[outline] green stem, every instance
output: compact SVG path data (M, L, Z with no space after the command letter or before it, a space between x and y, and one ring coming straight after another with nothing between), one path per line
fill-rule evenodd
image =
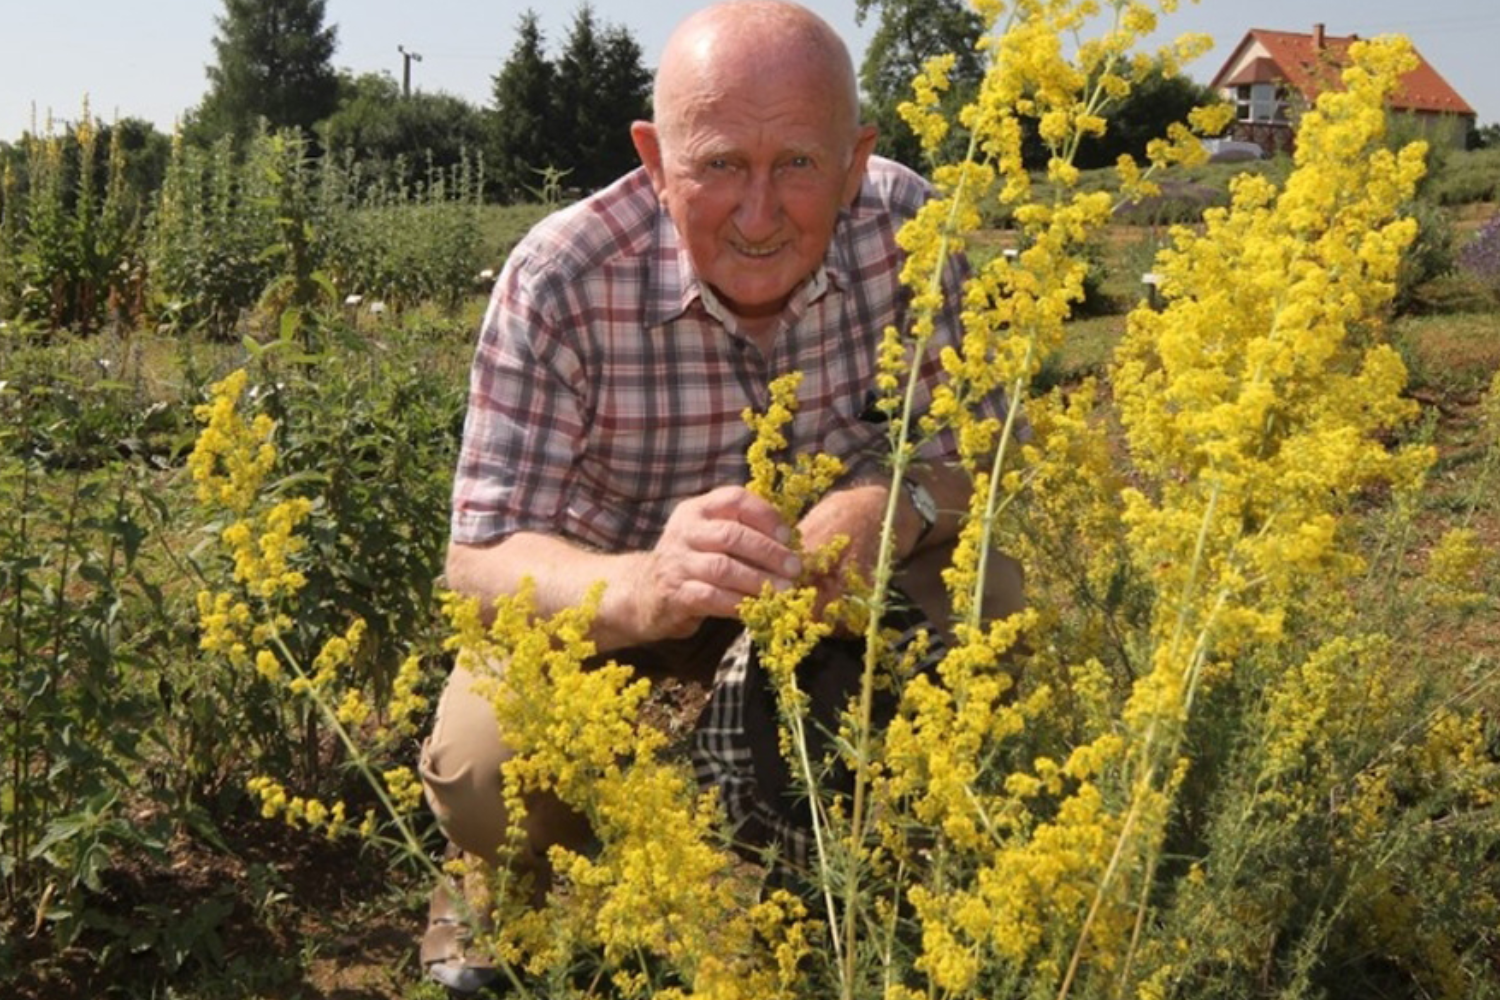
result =
M802 716L799 712L788 711L783 714L792 731L793 743L798 755L798 763L808 793L819 872L818 884L821 890L831 927L837 926L837 904L833 892L833 884L829 868L829 852L824 825L821 799L816 793L817 785L807 748L807 740ZM835 933L831 938L837 966L842 967L843 939ZM785 698L781 698L782 705L790 702ZM795 676L791 681L795 691Z
M973 584L972 599L966 615L966 624L976 631L981 623L981 607L995 526L1004 505L999 496L1002 472L1008 447L1013 437L1020 407L1019 400L1029 384L1030 365L1034 357L1036 340L1034 335L1027 338L1027 347L1021 373L1013 380L1007 400L1006 417L999 442L992 461L984 514L981 521L981 532L976 575Z
M23 460L19 510L19 538L10 570L15 574L12 583L12 632L14 643L14 666L10 673L14 686L14 702L10 713L13 719L13 736L10 741L14 820L10 834L10 856L15 859L15 867L6 880L8 902L19 899L30 853L31 788L28 781L31 752L26 707L24 703L28 645L25 638L26 610L26 572L29 538L32 478L31 464Z
M1157 710L1152 715L1142 739L1139 757L1142 767L1132 789L1130 808L1115 842L1109 862L1091 901L1089 910L1079 930L1068 966L1057 995L1062 1000L1068 995L1081 963L1084 948L1107 892L1118 871L1148 795L1155 789L1155 779L1162 762L1175 756L1182 739L1182 727L1176 725L1169 752L1159 757L1157 744L1163 713ZM1190 597L1196 585L1221 487L1215 483L1200 526L1194 558L1181 597L1173 636L1168 648L1174 657L1186 622ZM1209 636L1215 621L1227 598L1227 592L1221 591L1199 631L1185 670L1185 689L1182 712L1186 713L1191 708L1203 664L1207 657Z
M882 625L895 559L895 522L901 491L900 484L910 466L911 430L925 341L915 343L902 399L901 415L894 428L891 482L881 526L877 559L866 627L863 670L856 719L854 762L855 781L846 864L843 960L840 965L842 998L853 1000L855 975L859 873L865 829L866 799L868 795L868 760L871 753L874 680L883 645ZM950 254L951 238L963 192L963 180L952 194L949 220L940 238L935 266L929 278L929 291L941 290L944 266ZM977 151L977 137L971 136L966 162L971 162Z

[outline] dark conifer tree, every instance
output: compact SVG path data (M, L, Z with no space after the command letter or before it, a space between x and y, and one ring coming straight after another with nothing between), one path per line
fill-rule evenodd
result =
M337 43L335 26L324 25L326 0L224 0L225 13L216 20L218 32L213 41L218 62L206 69L211 88L191 121L193 130L207 139L228 133L242 138L255 129L262 118L273 129L293 127L310 134L314 125L330 115L338 107L339 83L331 62Z

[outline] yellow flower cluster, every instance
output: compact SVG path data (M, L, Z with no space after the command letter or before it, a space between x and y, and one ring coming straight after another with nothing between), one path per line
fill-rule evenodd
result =
M828 490L845 470L837 456L798 454L790 464L773 459L772 454L788 446L782 428L793 419L797 394L804 372L793 371L773 379L769 387L771 402L764 415L747 409L742 417L755 436L747 452L750 473L749 490L774 505L788 526L795 527L801 514Z
M1460 526L1446 532L1429 553L1426 580L1434 589L1433 602L1441 606L1463 609L1472 609L1483 605L1488 599L1482 587L1481 572L1491 555L1480 543L1475 529Z
M476 601L446 598L453 634L448 644L477 679L475 688L488 697L516 755L503 766L505 797L514 819L524 816L526 795L547 790L587 818L602 847L588 856L555 845L549 856L561 882L545 911L530 910L502 897L501 907L510 906L493 943L498 955L537 974L567 963L578 949L598 949L610 969L613 985L625 996L680 995L745 1000L761 996L787 996L801 942L797 925L788 926L769 954L763 944L775 922L766 910L753 910L745 896L754 888L738 875L716 832L720 814L714 796L699 796L690 770L664 753L665 734L640 720L640 710L650 687L625 665L598 662L587 634L601 594L597 587L583 605L544 620L534 619L533 587L528 581L516 595L499 599L488 627ZM663 960L691 989L660 992L648 969Z
M351 662L362 643L366 627L363 619L354 619L344 634L332 636L325 642L313 661L311 675L297 678L290 683L289 688L295 694L305 694L315 689L325 694L337 683L339 671Z
M268 600L297 593L305 584L304 576L289 566L289 560L306 545L294 532L313 509L307 498L290 498L263 509L256 509L278 457L274 441L275 423L263 413L247 421L238 410L248 381L244 370L238 370L210 388L211 401L196 408L195 413L204 426L186 463L197 486L199 502L208 509L222 509L232 518L220 534L234 561L234 579L260 598Z
M386 725L375 734L382 741L398 737L408 737L415 734L419 721L423 718L429 705L429 700L418 690L422 680L422 661L420 656L413 654L405 658L398 669L392 684L392 692L386 706Z
M345 803L336 801L331 807L317 798L289 795L282 784L267 776L253 776L247 783L247 789L261 801L261 816L270 819L281 816L289 826L296 828L304 826L312 830L322 830L331 841L349 831Z
M1127 483L1111 449L1111 429L1101 415L1099 385L1088 378L1066 392L1056 391L1027 401L1032 437L1020 450L1020 465L1026 472L1004 487L1008 493L1024 493L1024 502L1011 506L1000 547L1028 567L1048 567L1047 571L1027 577L1028 600L1038 617L1032 633L1053 637L1035 649L1027 670L1036 676L1068 670L1064 650L1096 650L1111 645L1111 620L1129 601L1129 557L1121 524L1121 494ZM1061 691L1078 691L1078 678L1070 678L1058 685Z
M1363 43L1351 53L1358 63L1347 92L1325 95L1299 131L1298 168L1279 193L1264 179L1241 175L1229 210L1210 211L1203 234L1175 229L1175 246L1157 261L1170 302L1165 310L1133 312L1114 378L1136 468L1152 478L1152 493L1137 488L1124 493L1134 552L1172 607L1162 619L1163 634L1194 634L1214 616L1215 641L1224 648L1243 641L1275 641L1281 633L1277 611L1293 594L1359 568L1337 543L1336 514L1353 491L1370 482L1412 483L1432 459L1427 449L1387 450L1376 435L1412 417L1415 405L1401 396L1405 369L1388 346L1362 347L1355 324L1369 321L1390 298L1400 252L1414 234L1413 223L1396 215L1421 174L1422 149L1385 150L1382 102L1409 58L1399 43Z
M913 82L916 99L898 104L898 112L927 150L936 150L948 135L950 124L948 117L938 110L939 103L950 87L949 76L956 62L956 54L946 53L929 59Z
M187 464L197 486L200 503L225 508L241 516L256 502L267 477L274 468L278 456L272 440L275 428L273 419L262 413L247 422L238 410L248 379L247 372L240 368L210 388L211 402L195 407L195 415L203 425Z
M1069 575L1050 575L1072 589L1043 612L1052 626L1065 597L1082 597L1102 610L1060 649L1056 631L1029 625L1028 634L1049 637L1032 661L1034 701L1002 701L1009 684L994 670L1015 634L978 645L972 620L957 630L961 645L944 664L943 685L912 682L885 745L893 814L905 806L922 825L942 831L948 852L972 851L979 885L1004 887L995 898L970 889L914 898L924 926L924 966L943 989L964 990L990 957L1037 962L1071 939L1056 972L1064 993L1087 960L1097 972L1125 953L1138 892L1150 884L1173 796L1187 771L1178 747L1203 686L1232 677L1237 653L1281 641L1292 601L1333 602L1339 582L1360 566L1342 537L1341 514L1354 492L1372 483L1414 484L1432 457L1426 449L1388 450L1382 436L1412 416L1399 359L1364 335L1391 295L1397 261L1414 228L1397 214L1421 174L1422 148L1386 151L1381 108L1407 58L1396 42L1358 45L1346 91L1328 97L1302 126L1297 168L1282 192L1251 176L1237 182L1231 209L1210 214L1202 233L1181 229L1157 268L1167 277L1168 308L1134 315L1112 379L1137 477L1129 488L1114 474L1088 385L1032 405L1037 438L1024 448L1024 475L989 458L1010 434L964 425L970 402L999 383L1015 397L1061 337L1069 303L1081 294L1076 246L1109 215L1108 201L1083 195L1014 211L1024 233L1021 254L986 266L969 285L964 346L942 359L952 378L923 431L956 425L975 479L974 498L949 578L963 611L1005 497L1026 488L1028 532L1005 540L1037 561L1082 539L1097 550L1067 553ZM995 49L1005 54L966 121L1001 173L1001 202L1026 196L1011 118L1033 114L1055 156L1050 178L1067 187L1069 143L1095 129L1092 100L1118 96L1133 67L1114 77L1064 67L1057 36L1078 8L1022 3ZM1022 746L1042 713L1046 677L1099 676L1098 669L1069 667L1066 650L1114 644L1118 609L1146 589L1156 596L1147 649L1123 648L1145 668L1112 723L1109 696L1064 695L1091 721L1060 771L1041 757L995 786L982 767L1007 740ZM902 236L926 275L958 236L944 227L967 217L973 171L957 175L947 205L935 205ZM1150 151L1157 166L1193 161L1202 148L1185 126ZM1121 32L1145 32L1155 21L1135 5L1118 5ZM885 386L895 385L904 354L887 337ZM1113 67L1115 38L1084 55ZM979 915L1005 912L1003 941ZM1054 818L1040 822L1027 802L1038 795ZM1121 172L1138 189L1146 176L1132 163ZM1102 80L1094 97L1074 98L1091 77ZM1213 127L1211 116L1194 116L1194 128Z

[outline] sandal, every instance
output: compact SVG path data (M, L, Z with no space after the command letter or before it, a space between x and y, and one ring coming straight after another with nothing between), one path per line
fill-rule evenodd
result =
M472 931L463 919L456 901L457 889L443 881L433 889L429 904L428 925L420 944L420 960L427 976L447 988L450 996L464 997L475 996L487 990L494 991L503 984L501 973L491 964L481 959L468 957L465 950L472 939Z

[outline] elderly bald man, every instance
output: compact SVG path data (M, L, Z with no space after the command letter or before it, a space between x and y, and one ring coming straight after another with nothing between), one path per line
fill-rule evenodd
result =
M895 233L931 193L918 174L872 154L876 132L859 121L855 73L845 44L815 13L784 0L733 0L704 8L679 25L663 52L654 90L655 120L631 128L643 167L539 224L512 252L496 284L479 338L453 498L447 585L488 604L532 577L543 616L579 604L596 581L606 584L592 637L603 653L648 675L715 683L696 749L701 778L725 784L732 820L749 843L798 836L797 821L777 799L782 776L737 773L732 760L777 761L775 726L745 704L743 641L735 669L717 669L740 630L735 607L766 584L788 587L803 568L773 507L748 491L746 407L765 410L772 379L791 370L805 373L797 414L787 434L792 452L837 454L850 471L798 524L808 551L842 535L853 540L843 559L871 570L889 489L886 432L871 416L877 346L884 328L907 322ZM450 840L464 851L493 861L506 833L498 768L508 754L488 703L471 692L472 676L457 667L447 683L420 765L428 800ZM955 443L939 438L902 489L896 528L898 553L915 565L907 591L937 622L943 619L940 570L966 503L965 481L950 465ZM440 886L421 957L433 976L461 993L494 981L481 956L463 954L466 935ZM585 846L585 826L556 801L529 802L524 857L539 899L548 885L547 845ZM962 262L947 273L938 342L956 339ZM1020 603L1015 568L1000 562L990 612ZM830 653L824 702L838 701L852 666ZM931 351L923 369L921 404L940 374ZM845 577L839 567L822 583L830 595Z

